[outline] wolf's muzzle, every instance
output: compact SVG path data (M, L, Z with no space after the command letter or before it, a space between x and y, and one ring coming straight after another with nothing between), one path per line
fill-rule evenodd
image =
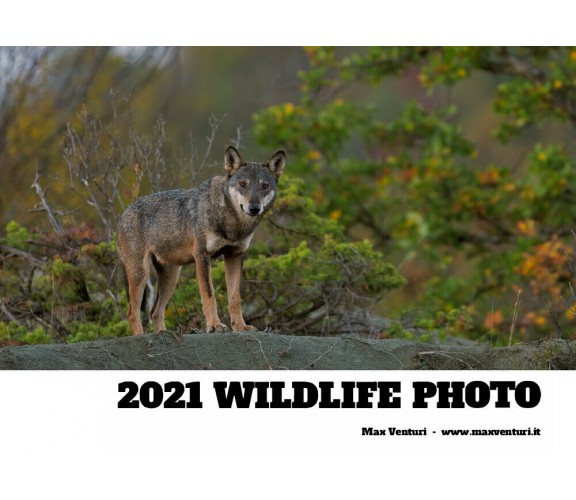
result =
M261 204L255 204L251 203L247 206L241 204L240 206L243 212L247 214L247 215L254 216L259 215L262 211L262 209Z
M261 205L259 204L254 204L250 203L248 206L248 211L249 215L255 216L261 213Z

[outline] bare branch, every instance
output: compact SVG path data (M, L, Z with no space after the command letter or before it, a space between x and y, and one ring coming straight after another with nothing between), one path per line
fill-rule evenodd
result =
M20 249L14 248L10 246L4 245L0 245L0 249L2 252L7 254L7 257L10 257L11 255L15 255L23 258L30 262L34 266L40 268L44 265L43 261L37 258L30 253Z
M1 310L6 316L9 320L14 322L20 325L21 324L17 319L10 311L6 306L4 299L0 297L0 308Z
M37 171L34 181L30 187L34 188L41 201L41 203L48 216L49 220L57 235L62 239L64 232L53 211L48 203L47 198L46 200L45 192L40 185L38 181L39 179L39 174Z

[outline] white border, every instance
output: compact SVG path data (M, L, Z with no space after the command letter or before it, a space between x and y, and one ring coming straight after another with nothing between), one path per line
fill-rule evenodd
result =
M184 2L180 0L166 0L162 2L103 0L99 2L81 5L71 0L56 0L49 2L35 0L24 2L10 2L2 7L2 25L0 43L6 45L264 45L488 45L568 45L574 43L573 17L566 1L552 0L543 4L494 1L466 2L451 0L438 0L434 2L419 0L400 2L361 0L353 2L328 3L323 1L295 0L288 2L272 2L261 0L202 2Z
M215 498L231 495L242 498L284 498L305 497L339 498L394 494L410 498L441 494L443 498L502 498L507 493L523 499L564 494L571 489L572 465L568 452L576 447L573 422L576 411L575 372L493 371L298 371L288 372L248 371L63 371L29 372L0 372L1 420L3 432L0 457L3 491L10 491L10 498L56 497L60 498L165 498L169 495ZM212 383L217 380L286 381L334 381L337 387L342 380L365 381L401 381L403 406L399 409L219 409L213 394ZM412 381L462 381L535 380L542 390L542 400L535 409L510 408L458 409L411 409ZM125 380L166 382L170 380L201 381L203 409L118 409L118 383ZM519 428L538 427L543 434L539 437L443 437L430 434L433 428ZM428 427L428 436L377 437L361 436L362 426L412 428Z

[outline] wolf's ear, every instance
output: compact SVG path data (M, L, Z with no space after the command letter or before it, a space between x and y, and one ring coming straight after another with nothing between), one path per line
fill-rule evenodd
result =
M272 173L278 178L282 175L286 161L286 154L282 150L275 153L267 162L267 166Z
M229 146L226 150L224 158L224 167L229 177L230 176L234 175L240 168L244 162L238 152L233 146Z

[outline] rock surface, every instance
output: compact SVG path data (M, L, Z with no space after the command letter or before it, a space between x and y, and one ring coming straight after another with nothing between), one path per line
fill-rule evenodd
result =
M321 337L291 336L264 332L178 335L170 332L155 334L107 339L71 344L55 344L5 347L0 350L0 370L119 370L123 369L146 370L189 370L204 369L227 370L352 370L360 369L381 370L469 370L499 370L576 369L576 341L550 340L497 348L486 346L446 346L396 339L377 340L354 336Z

